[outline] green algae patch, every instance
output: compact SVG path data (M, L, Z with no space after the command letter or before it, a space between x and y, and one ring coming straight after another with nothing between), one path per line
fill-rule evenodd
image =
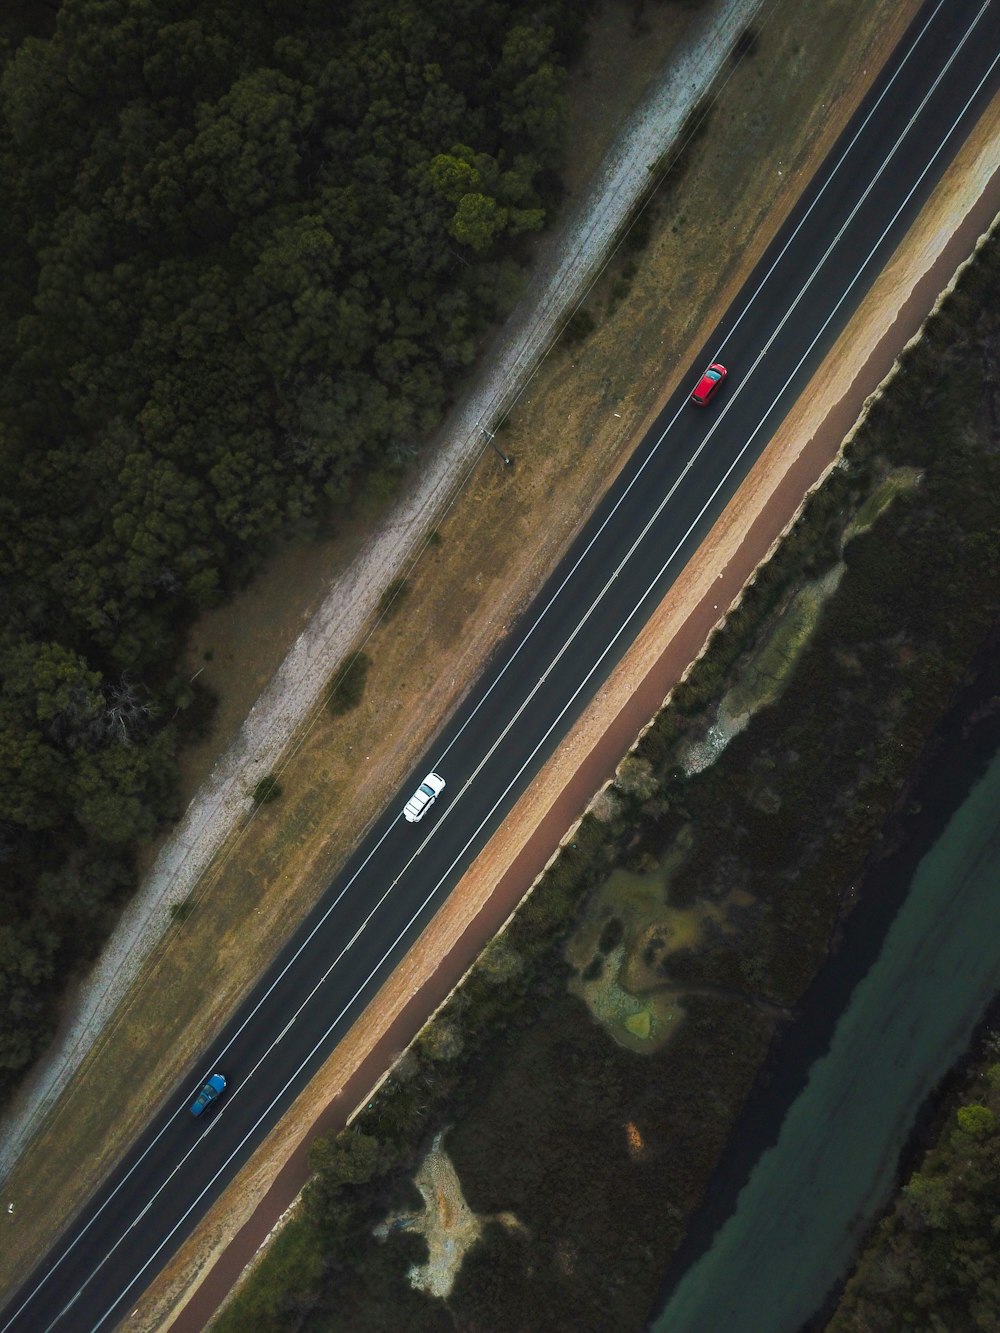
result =
M669 904L669 881L690 850L693 832L683 828L670 851L653 871L641 873L618 868L594 892L564 952L575 972L567 985L618 1044L644 1054L660 1049L680 1027L685 1017L684 996L687 987L670 976L670 959L681 951L696 951L709 941L736 929L731 917L734 909L751 906L754 899L744 891L732 892L721 904L704 899L680 908Z
M652 1026L650 1016L647 1010L641 1010L640 1012L627 1018L624 1025L630 1034L642 1040L647 1040L650 1035Z
M604 958L598 953L569 984L570 991L584 1001L593 1016L618 1044L639 1054L658 1050L679 1027L684 1017L679 991L660 982L656 989L637 994L622 983L631 956L624 942Z

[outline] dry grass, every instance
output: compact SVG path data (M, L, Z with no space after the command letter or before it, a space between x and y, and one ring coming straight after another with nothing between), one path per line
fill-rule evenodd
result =
M504 444L519 460L512 474L486 461L441 529L442 540L419 564L406 606L366 647L372 662L363 705L337 722L318 711L280 772L284 795L235 834L199 888L196 911L174 929L130 996L127 1007L85 1064L8 1184L8 1197L18 1200L18 1225L5 1233L0 1282L12 1284L118 1155L185 1066L315 899L344 855L409 769L624 461L630 447L676 382L676 373L725 307L869 80L917 4L777 0L768 8L758 55L736 72L713 114L717 133L662 214L629 295L608 314L615 274L610 270L589 299L599 327L580 349L552 354L515 414ZM638 50L653 69L649 34L628 46L622 68ZM609 84L596 75L608 125L614 121ZM247 623L238 604L229 618Z

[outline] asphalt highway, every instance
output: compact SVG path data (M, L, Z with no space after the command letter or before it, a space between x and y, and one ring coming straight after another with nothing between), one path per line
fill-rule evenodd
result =
M735 491L1000 84L1000 0L935 0L928 4L712 339L692 362L690 384L671 399L610 493L423 762L264 976L250 998L155 1116L137 1144L0 1314L0 1333L76 1332L110 1328L128 1315L135 1301L346 1032L611 670ZM447 788L422 824L405 824L401 806L430 768L446 777ZM712 407L700 412L685 401L701 369L715 359L729 367L730 376ZM200 1122L187 1109L204 1079L218 1069L230 1080L225 1096Z

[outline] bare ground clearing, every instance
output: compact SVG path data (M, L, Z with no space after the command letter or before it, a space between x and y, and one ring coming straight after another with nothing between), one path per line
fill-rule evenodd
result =
M402 777L627 456L629 445L674 385L691 345L704 338L871 79L917 4L831 5L777 0L764 12L759 53L735 72L713 112L724 127L662 210L630 294L613 303L614 269L588 300L600 327L582 349L549 357L515 414L506 445L519 459L514 476L483 466L441 528L443 541L420 563L406 609L381 629L368 650L374 662L363 707L335 724L318 711L283 767L285 796L240 831L201 884L192 918L172 931L133 994L126 1021L116 1022L93 1053L50 1128L34 1144L6 1187L18 1204L16 1225L5 1222L0 1281L11 1282L122 1149L151 1105L166 1093L207 1030L220 1020L317 893L358 832ZM340 1087L340 1120L379 1072L363 1057L396 1016L412 1024L434 1004L433 992L405 1003L464 930L458 917L415 951L393 983L403 988L354 1032L329 1065L337 1080L313 1091L206 1225L207 1250L218 1253L267 1188L286 1155L312 1126L321 1100ZM186 1247L149 1306L134 1327L162 1326L166 1310L205 1266L206 1251ZM594 786L575 782L549 810L555 772L528 797L551 845ZM617 731L602 760L606 772L666 691L660 679L631 730ZM454 898L462 912L502 920L501 896L484 905L465 887ZM499 885L515 902L533 876L523 854ZM112 1133L103 1105L108 1088L131 1088ZM466 961L457 951L435 980L446 991ZM405 699L392 687L404 662L417 688ZM730 269L720 274L707 259L723 251L734 255ZM685 664L705 640L701 629L684 642ZM512 857L521 815L504 829ZM721 586L732 597L743 583L735 572ZM395 1049L406 1043L408 1026L398 1024ZM593 719L588 740L608 730ZM375 1052L381 1068L393 1044ZM349 1079L352 1060L363 1072Z

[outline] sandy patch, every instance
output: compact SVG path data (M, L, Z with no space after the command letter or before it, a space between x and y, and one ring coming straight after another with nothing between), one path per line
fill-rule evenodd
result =
M494 1218L476 1215L465 1200L457 1173L442 1145L445 1131L439 1131L435 1136L431 1147L414 1176L414 1182L424 1202L424 1209L418 1213L394 1213L375 1229L373 1235L386 1242L394 1233L403 1230L423 1235L428 1245L427 1263L411 1266L408 1277L412 1287L444 1300L450 1295L466 1253L481 1237L487 1221L496 1220L513 1229L524 1229L515 1217L507 1212Z

